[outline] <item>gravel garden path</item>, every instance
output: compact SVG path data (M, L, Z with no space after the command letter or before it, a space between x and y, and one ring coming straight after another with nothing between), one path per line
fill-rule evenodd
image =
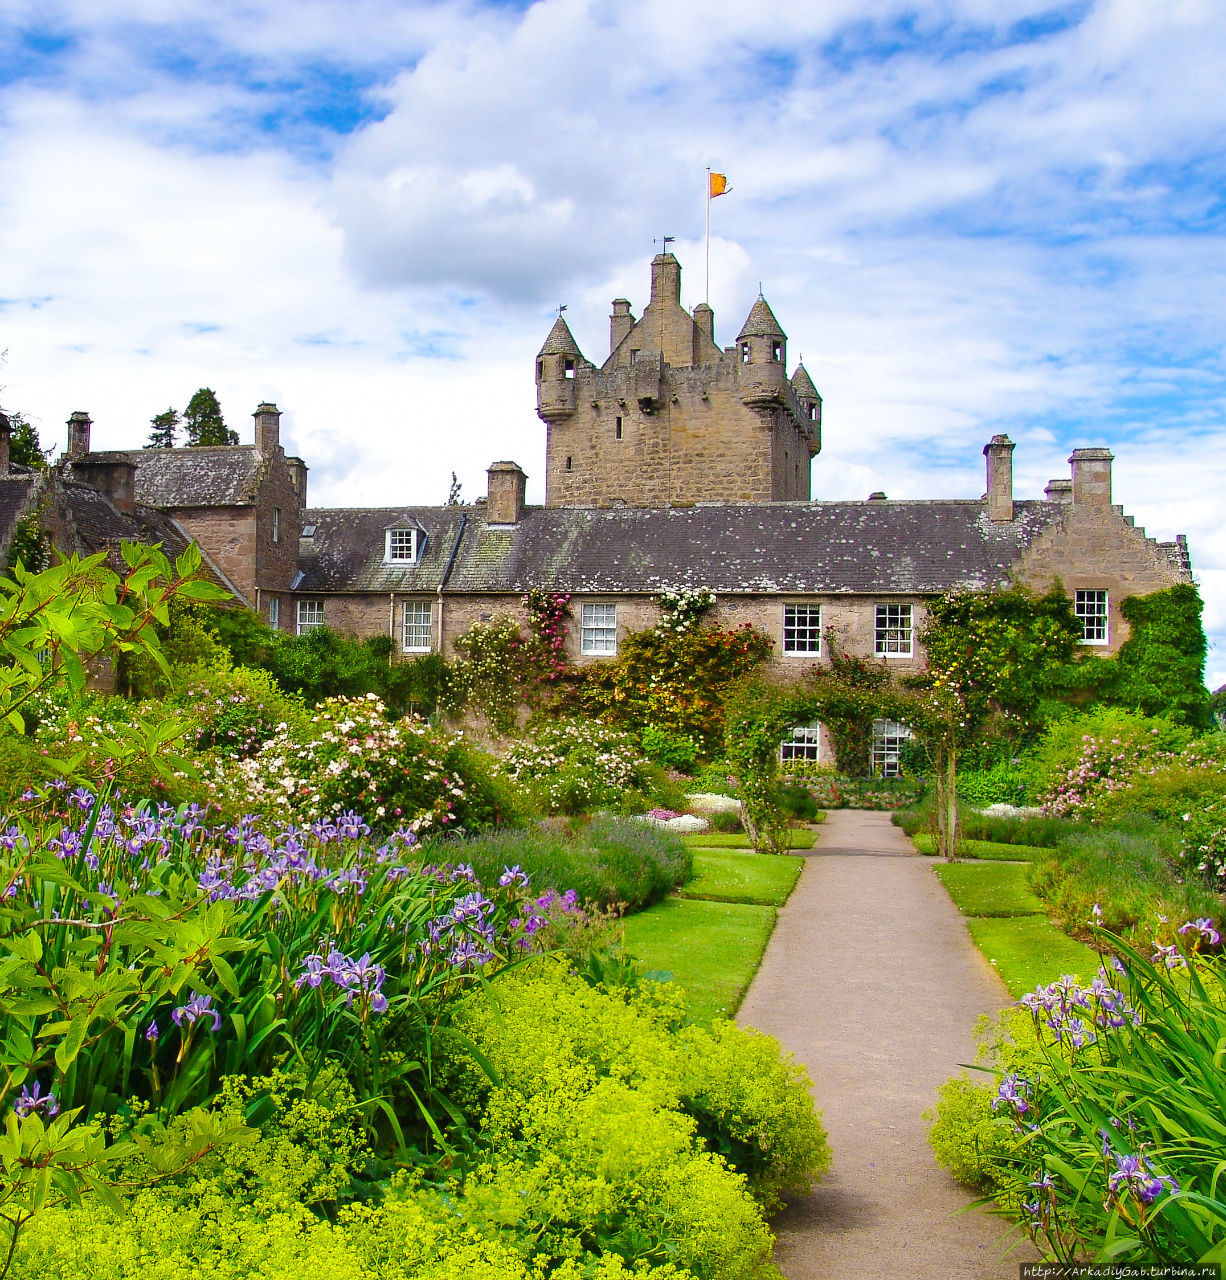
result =
M979 1015L1010 1003L1005 986L971 941L962 918L928 864L883 812L832 811L784 909L737 1021L772 1034L808 1066L833 1150L833 1170L809 1197L794 1203L776 1220L776 1261L787 1280L1017 1280L1019 1262L1036 1257L1028 1248L1006 1254L1005 1222L976 1210L959 1213L973 1198L935 1164L921 1113L935 1102L937 1086L974 1056L973 1028Z

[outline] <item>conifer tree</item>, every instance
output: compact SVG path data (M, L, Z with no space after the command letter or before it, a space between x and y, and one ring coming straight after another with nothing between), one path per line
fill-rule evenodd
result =
M11 429L10 442L10 464L29 467L40 470L47 466L46 456L42 449L36 428L19 413L8 414Z
M210 388L202 387L192 396L182 417L187 434L187 445L194 446L235 445L239 442L237 433L227 427L224 422L216 395Z
M166 411L153 417L151 421L151 430L146 448L170 449L174 447L176 431L180 423L180 415L173 407L169 407Z

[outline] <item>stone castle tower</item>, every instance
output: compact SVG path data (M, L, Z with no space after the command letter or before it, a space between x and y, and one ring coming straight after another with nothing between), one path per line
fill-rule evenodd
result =
M538 355L536 365L537 412L547 425L546 506L679 506L701 501L778 501L810 498L810 463L820 449L821 398L802 364L789 380L786 371L786 338L765 298L758 297L734 345L721 351L714 341L714 313L704 302L690 314L680 305L680 263L670 252L653 258L650 301L637 322L624 298L612 302L610 357L599 368L585 358L560 314Z

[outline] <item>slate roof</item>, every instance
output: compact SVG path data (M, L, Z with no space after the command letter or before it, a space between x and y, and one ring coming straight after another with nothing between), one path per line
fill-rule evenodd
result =
M126 460L136 464L135 496L138 503L160 507L196 507L249 505L255 501L267 459L254 445L90 452L81 460L86 463L101 463Z
M0 476L0 547L7 548L35 483L35 475L27 471Z
M752 336L761 336L787 338L772 310L764 297L759 296L748 315L737 338L738 343Z
M582 354L572 332L564 319L559 314L538 354L540 356L551 354L571 354L579 356Z
M179 524L162 511L137 504L133 517L120 512L103 493L89 486L68 482L63 487L70 513L80 541L80 551L86 554L117 547L124 540L148 543L161 543L165 553L173 558L182 553L191 540Z
M1061 503L1018 501L1012 524L992 524L982 501L940 501L769 503L713 503L681 508L527 508L517 526L486 527L484 506L363 510L310 510L303 521L317 525L316 537L301 541L302 591L436 591L455 552L445 590L455 593L521 593L533 587L576 593L654 594L668 586L703 585L723 594L930 594L957 587L980 589L1007 581L1022 551L1048 526L1061 519ZM429 535L419 566L383 565L383 529L399 515L417 518Z

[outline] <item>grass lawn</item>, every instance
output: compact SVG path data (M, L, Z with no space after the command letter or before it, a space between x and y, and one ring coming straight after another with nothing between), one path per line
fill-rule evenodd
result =
M1046 914L1043 902L1028 888L1026 880L1028 866L1013 864L984 864L940 863L933 868L963 914L972 917L1010 917Z
M733 833L708 832L683 836L686 842L697 848L732 849L747 849L751 848L748 836L741 832ZM817 832L803 828L790 830L788 848L796 850L805 850L813 848L817 839Z
M1088 982L1096 973L1100 963L1098 956L1092 949L1066 935L1042 914L1001 918L970 918L967 922L972 939L1001 975L1011 994L1017 998L1043 983L1050 983L1062 974L1071 973Z
M1018 845L980 840L965 840L962 844L962 856L975 859L1010 861L1031 861L1040 855L1051 851L1034 846ZM930 857L935 854L935 846L933 836L926 832L921 832L911 837L918 851Z
M799 876L803 863L801 859L787 856L775 856L739 851L720 851L696 849L694 853L694 877L679 891L683 899L698 899L780 906L785 902Z
M719 1016L733 1016L757 968L775 922L775 907L671 898L624 920L625 947L651 971L667 971L686 991L694 1020L706 1023Z

